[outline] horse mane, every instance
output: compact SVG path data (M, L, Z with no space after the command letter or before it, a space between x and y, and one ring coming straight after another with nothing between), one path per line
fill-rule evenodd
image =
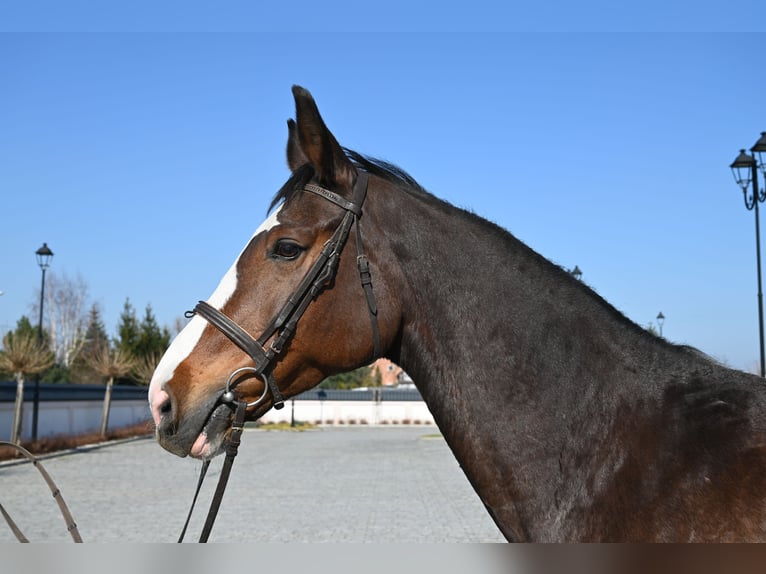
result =
M435 196L426 191L411 175L401 168L389 162L380 159L367 156L349 149L344 149L347 156L354 164L357 168L361 168L368 173L379 177L414 195L418 195L421 199L432 200L436 200Z
M502 241L512 240L528 257L553 273L557 281L577 284L593 298L600 305L610 310L613 317L631 330L639 332L645 336L654 338L681 351L693 349L680 345L675 345L645 329L626 316L589 286L573 277L569 271L540 254L515 237L510 231L469 210L456 207L430 193L417 182L408 172L396 165L381 159L368 156L347 148L343 148L347 158L359 169L388 181L399 189L435 207L455 213L479 223L492 232ZM288 201L308 183L315 175L314 167L307 163L297 169L275 195L269 207L269 212L280 203Z

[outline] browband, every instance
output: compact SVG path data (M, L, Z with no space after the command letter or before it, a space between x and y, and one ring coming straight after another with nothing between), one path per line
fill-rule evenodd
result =
M313 183L308 183L304 186L303 190L320 196L330 201L359 217L361 216L361 202L357 203L352 202L333 192ZM358 178L367 177L367 173L360 173ZM366 181L364 181L362 186L366 193ZM358 188L355 185L355 190Z

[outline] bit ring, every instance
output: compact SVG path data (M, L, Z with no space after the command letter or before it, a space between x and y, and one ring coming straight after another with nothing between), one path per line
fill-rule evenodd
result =
M242 367L232 372L229 377L226 384L225 390L221 398L222 401L228 403L232 403L236 402L236 396L232 388L232 382L241 374L245 372L251 372L255 375L259 376L264 382L264 390L262 395L258 399L245 404L248 408L260 405L265 399L268 393L268 383L266 376L253 367Z

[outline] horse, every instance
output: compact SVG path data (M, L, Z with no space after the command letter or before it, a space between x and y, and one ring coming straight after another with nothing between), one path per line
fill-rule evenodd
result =
M326 125L310 92L294 85L295 120L288 120L287 161L291 176L276 194L265 219L207 301L201 302L160 361L150 383L149 400L159 444L173 454L208 460L225 449L237 403L249 421L336 373L353 370L384 355L411 375L450 449L496 525L509 541L750 541L766 539L766 388L761 378L724 367L691 347L676 345L636 325L580 280L526 246L509 232L475 214L453 206L424 190L404 169L342 147Z

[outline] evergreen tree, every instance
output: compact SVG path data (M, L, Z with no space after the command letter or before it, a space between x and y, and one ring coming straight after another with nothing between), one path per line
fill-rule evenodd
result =
M95 302L89 310L84 345L73 366L72 371L72 377L73 381L78 383L89 384L101 382L102 376L97 373L91 366L94 358L102 353L102 348L111 348L111 342L107 334L103 321L100 308Z
M38 337L38 328L32 325L28 317L23 315L17 322L15 330L7 332L6 336L10 337L11 341L15 337ZM43 343L48 342L44 332L43 337Z
M40 382L45 383L73 383L73 377L72 368L59 364L54 363L51 367L44 371L40 376Z
M115 347L125 352L135 355L138 348L138 344L140 336L140 329L135 310L130 302L128 297L124 304L122 312L120 316L120 322L118 326L118 338L115 342Z
M118 336L113 343L114 351L128 357L136 357L140 336L140 328L134 307L132 305L129 298L126 298L120 318L117 330ZM136 382L132 376L127 375L116 380L117 384L135 384Z
M109 345L109 338L106 331L98 304L94 303L91 308L88 314L88 321L85 336L85 343L81 353L84 356L92 356L106 345Z
M147 305L143 319L139 323L134 309L129 300L126 300L120 319L118 330L119 338L115 340L115 348L120 351L129 355L139 364L156 365L169 345L171 336L167 327L160 328L153 313L151 305ZM141 376L132 372L127 378L121 379L121 382L127 382L134 384L141 382Z
M142 359L161 356L169 345L170 339L170 333L166 327L161 329L158 325L152 310L151 305L146 305L145 314L139 326L139 334L135 350L135 354L138 358Z

